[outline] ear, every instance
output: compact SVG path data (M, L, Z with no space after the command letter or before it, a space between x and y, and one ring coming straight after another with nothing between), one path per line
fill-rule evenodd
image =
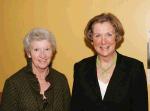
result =
M28 52L27 53L28 58L31 58L31 54L32 53Z
M91 41L91 45L93 45L93 41Z

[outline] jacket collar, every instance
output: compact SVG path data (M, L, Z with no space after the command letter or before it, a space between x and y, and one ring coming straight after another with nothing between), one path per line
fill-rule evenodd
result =
M113 100L113 96L112 96L115 89L115 87L116 89L119 83L120 85L120 82L123 76L125 75L126 71L124 67L124 62L123 64L122 58L123 56L117 52L117 59L115 68L111 78L107 87L107 89L103 100ZM96 55L92 57L91 57L87 65L87 70L85 71L86 75L86 79L88 84L89 84L92 89L94 93L93 97L95 94L96 96L97 101L98 101L102 100L100 89L98 82L97 76L96 65L96 59L97 55Z

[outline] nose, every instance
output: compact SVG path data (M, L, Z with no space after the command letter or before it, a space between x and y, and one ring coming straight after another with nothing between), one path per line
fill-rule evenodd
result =
M107 37L103 36L101 38L101 43L104 44L106 43L106 38Z
M45 58L46 55L44 50L41 50L40 52L40 56L41 58Z

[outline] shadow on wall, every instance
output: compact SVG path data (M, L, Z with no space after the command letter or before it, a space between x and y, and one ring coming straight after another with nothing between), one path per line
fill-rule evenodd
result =
M150 40L147 44L147 69L150 69Z
M1 100L2 92L0 92L0 103L1 105Z

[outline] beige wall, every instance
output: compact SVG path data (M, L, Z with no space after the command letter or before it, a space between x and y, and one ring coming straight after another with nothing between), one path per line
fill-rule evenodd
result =
M144 62L145 68L147 67L147 45L146 47L147 39L147 33L150 28L150 6L149 8L150 1L148 0L140 1L142 0L80 0L27 0L0 0L0 53L0 91L2 90L5 79L14 73L26 64L24 56L23 49L22 40L24 36L31 28L36 27L42 27L46 28L50 30L55 34L57 42L58 47L58 52L54 61L54 67L67 75L71 89L73 80L72 76L73 74L73 64L83 58L89 56L93 54L90 49L87 48L83 40L83 31L86 24L89 19L94 16L103 12L111 12L118 16L122 22L124 26L126 32L125 36L125 40L120 49L118 50L119 52L129 56L134 57Z

